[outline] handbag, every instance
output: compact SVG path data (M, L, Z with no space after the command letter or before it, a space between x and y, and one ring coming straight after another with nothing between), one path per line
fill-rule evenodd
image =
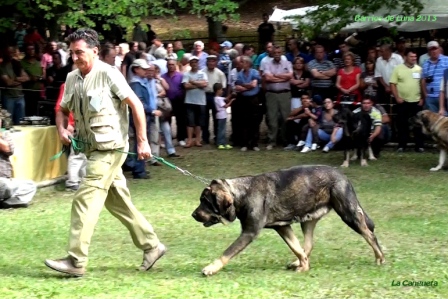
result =
M169 119L170 116L172 111L172 106L170 100L167 98L169 97L158 97L158 111L159 109L162 113L161 119Z

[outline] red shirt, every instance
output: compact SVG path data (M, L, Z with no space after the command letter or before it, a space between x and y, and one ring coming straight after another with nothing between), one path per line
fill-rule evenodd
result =
M24 38L24 44L34 44L42 40L43 39L41 35L37 32L33 32L33 33L25 35Z
M348 89L355 85L356 85L357 81L356 79L357 75L361 76L361 69L358 67L354 67L353 71L351 73L347 73L343 70L345 69L340 69L337 74L337 76L340 76L340 81L339 83L342 89ZM356 103L360 101L360 92L359 88L355 90L353 90L350 94L356 95L355 102ZM340 102L341 100L342 95L343 95L341 91L339 91L338 97L337 101Z
M65 87L65 83L64 83L60 86L60 90L59 94L55 108L56 113L57 112L60 110L60 106L64 93ZM68 124L74 127L75 125L74 117L72 112L70 112L69 117Z

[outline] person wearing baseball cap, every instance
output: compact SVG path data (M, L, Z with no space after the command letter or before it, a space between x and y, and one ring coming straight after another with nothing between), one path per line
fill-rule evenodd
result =
M232 48L233 46L233 44L229 41L225 41L219 45L224 49L222 50L228 50Z
M131 75L132 73L129 83L130 87L139 98L142 103L145 112L147 129L149 129L151 125L151 116L160 116L161 112L157 110L157 91L154 82L150 82L147 78L149 71L154 71L154 66L147 63L146 59L137 59L130 65ZM145 168L146 163L145 160L135 160L132 164L128 159L126 162L128 166L132 166L133 179L145 179L149 178ZM130 128L135 129L134 121L131 112L129 118ZM136 151L137 141L134 144L134 152Z
M429 57L422 66L421 86L422 90L422 95L426 109L437 113L446 111L444 105L440 106L440 89L441 83L443 79L444 74L444 70L448 69L448 57L441 53L441 48L437 41L430 41L427 46Z
M401 55L404 61L406 56L405 54L406 48L406 39L402 36L400 36L396 41L395 43L396 47L396 52L394 53Z

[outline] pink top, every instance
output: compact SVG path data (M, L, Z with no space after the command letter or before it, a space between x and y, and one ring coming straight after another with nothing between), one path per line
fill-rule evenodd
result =
M53 63L52 59L52 55L46 53L42 55L41 62L41 67L45 69L49 68L52 64Z

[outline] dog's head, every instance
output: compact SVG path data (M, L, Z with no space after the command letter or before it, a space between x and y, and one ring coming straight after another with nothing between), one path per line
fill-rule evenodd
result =
M424 110L418 112L415 119L415 123L422 127L422 130L424 134L430 134L432 130L432 126L436 123L441 116L438 114L429 110Z
M337 124L343 128L344 135L347 136L351 136L351 131L352 133L355 128L354 129L353 117L353 113L350 109L343 107L339 112L334 115L333 116L333 121Z
M209 227L215 224L220 223L226 224L229 222L233 222L236 218L233 196L230 191L228 183L224 180L213 180L209 186L204 189L200 197L200 203L191 216L197 221L203 223L204 227Z

